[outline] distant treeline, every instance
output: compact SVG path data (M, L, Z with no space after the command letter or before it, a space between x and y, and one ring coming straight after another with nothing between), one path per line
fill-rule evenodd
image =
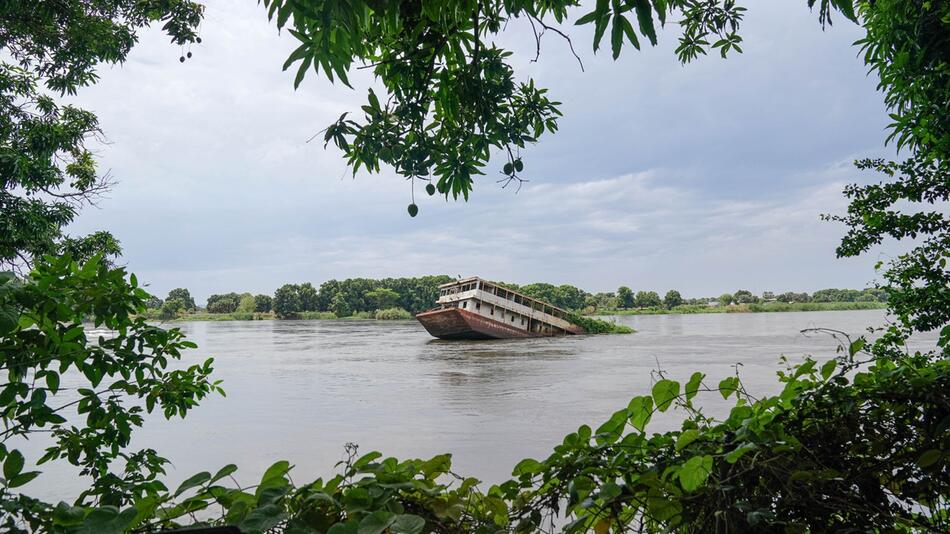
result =
M438 286L453 280L449 275L406 278L328 280L316 288L312 283L286 284L277 289L274 296L237 292L210 295L204 309L209 314L239 314L251 317L255 314L273 314L279 318L311 317L320 313L332 314L336 317L372 317L381 311L384 318L406 316L403 312L416 313L435 307L438 296ZM655 291L635 291L623 285L615 292L590 293L568 284L556 286L545 282L522 285L502 283L506 287L565 309L586 314L615 310L654 309L671 309L681 306L722 306L779 302L785 303L884 302L885 294L878 289L822 289L812 294L789 292L779 294L768 292L756 295L745 289L715 297L683 298L678 290L669 290L662 297ZM188 290L183 287L171 291L165 301L153 297L148 306L159 311L162 318L172 318L182 312L198 310Z

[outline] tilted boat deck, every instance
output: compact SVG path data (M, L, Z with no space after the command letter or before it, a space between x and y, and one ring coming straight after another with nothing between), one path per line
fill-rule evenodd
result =
M417 319L431 335L443 339L496 339L542 337L586 333L583 329L567 320L570 314L565 310L477 277L472 277L440 285L439 307L416 315Z

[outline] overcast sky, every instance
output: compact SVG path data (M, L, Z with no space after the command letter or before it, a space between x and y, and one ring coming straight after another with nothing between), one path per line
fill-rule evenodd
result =
M208 0L201 44L191 48L194 57L182 65L179 50L157 31L144 32L125 65L101 69L101 84L82 91L76 100L98 114L109 144L98 148L102 166L120 182L98 208L85 210L71 231L110 230L123 242L125 263L161 297L172 287L187 286L200 303L211 293L245 291L269 293L284 283L362 277L415 276L427 274L474 275L515 282L571 283L591 291L614 290L620 285L663 291L674 287L688 296L714 295L743 288L757 292L865 286L875 278L873 263L895 252L886 248L856 260L837 260L833 250L844 228L818 219L821 213L844 211L843 185L873 179L850 166L855 157L894 155L883 143L887 118L881 99L851 43L861 36L858 27L844 21L823 32L803 0L751 4L743 30L745 52L723 60L712 56L681 67L673 54L678 28L668 26L658 47L638 53L629 47L616 63L607 52L591 53L589 29L572 29L587 72L582 72L564 44L554 36L546 37L540 62L532 64L533 44L527 25L512 23L500 44L514 48L516 72L548 88L565 113L558 134L546 136L524 153L528 183L517 194L494 183L501 160L478 182L469 203L416 195L420 216L408 218L409 183L389 172L351 177L338 151L305 141L345 111L358 110L372 81L365 72L350 76L356 91L311 76L294 92L293 73L280 70L296 40L277 31L255 0Z

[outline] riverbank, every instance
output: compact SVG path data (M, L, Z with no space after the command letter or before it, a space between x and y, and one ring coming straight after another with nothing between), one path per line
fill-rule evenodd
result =
M626 315L708 314L709 313L753 313L869 310L886 308L886 303L878 302L844 302L792 303L770 302L766 303L744 304L712 307L696 305L681 305L672 309L660 308L620 309L602 309L584 317L596 317ZM341 317L332 312L321 312L317 311L299 312L292 318L298 320L383 321L409 321L413 319L413 315L399 308L374 312L360 312L347 316ZM235 321L278 320L277 316L272 312L254 312L210 313L201 311L182 313L172 319L160 317L159 310L151 310L145 317L150 320L199 321ZM600 329L594 328L598 333Z
M683 305L670 309L658 308L598 310L592 315L599 316L636 315L698 314L713 313L753 313L786 312L844 311L882 309L886 308L886 303L880 302L827 302L793 303L769 302L766 303L743 304L724 306Z

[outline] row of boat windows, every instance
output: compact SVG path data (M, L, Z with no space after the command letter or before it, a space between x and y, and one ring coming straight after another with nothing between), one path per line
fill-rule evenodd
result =
M527 298L499 287L482 283L480 289L489 293L525 306L559 317L563 318L563 313L559 310L544 305L532 299ZM478 282L473 282L458 286L442 289L439 296L442 296L479 289Z

